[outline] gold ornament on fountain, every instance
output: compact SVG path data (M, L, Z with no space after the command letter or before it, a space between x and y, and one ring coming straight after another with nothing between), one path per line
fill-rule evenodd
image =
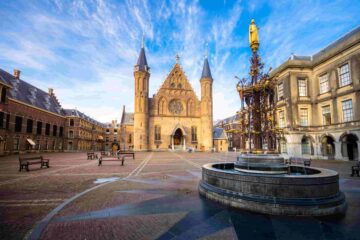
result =
M252 19L249 28L249 40L250 46L253 52L256 52L258 50L259 46L258 28L256 27L254 19Z

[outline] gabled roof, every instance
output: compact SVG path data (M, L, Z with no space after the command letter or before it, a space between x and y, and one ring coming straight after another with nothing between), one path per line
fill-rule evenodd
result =
M205 57L204 62L202 73L201 78L207 78L207 77L212 79L212 77L208 61L208 59L209 58Z
M8 97L13 99L24 103L59 115L63 115L62 107L54 95L50 95L46 92L20 79L16 79L13 75L1 69L0 70L0 81L10 86L9 93Z
M218 127L214 127L213 130L213 139L227 139L227 135L223 128Z

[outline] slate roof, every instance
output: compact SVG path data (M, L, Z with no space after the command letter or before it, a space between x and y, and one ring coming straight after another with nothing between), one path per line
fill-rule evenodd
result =
M208 61L208 60L207 56L204 60L204 63L202 73L201 78L203 78L207 77L212 78L212 77Z
M227 136L223 128L218 127L214 127L213 130L213 139L227 139Z
M140 53L139 58L138 58L136 66L138 66L139 70L143 71L147 71L145 70L149 69L147 62L146 56L145 52L144 47L142 47Z
M123 110L121 118L121 124L132 125L134 124L134 113L129 113L131 112L127 113L125 110L125 104L123 107Z
M13 75L1 69L0 70L0 80L1 82L11 86L9 92L8 97L39 108L56 114L63 115L63 110L55 95L50 96L48 93L20 79L16 79Z
M237 121L238 115L235 115L231 116L222 120L218 120L215 125L216 126L220 126L224 124L236 123L235 122Z
M92 118L81 112L76 109L63 109L64 115L65 116L72 116L81 118L89 122L99 126L106 127L106 124L104 124L95 120Z

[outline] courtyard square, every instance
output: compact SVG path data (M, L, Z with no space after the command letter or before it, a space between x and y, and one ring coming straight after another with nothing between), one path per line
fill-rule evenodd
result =
M135 159L126 158L124 167L118 162L104 162L102 166L98 166L98 160L87 160L86 153L59 153L43 154L50 159L50 168L40 169L38 165L31 166L29 171L18 172L18 156L8 156L0 158L0 211L1 239L56 239L205 239L360 239L358 228L360 221L360 177L350 177L350 168L353 162L313 160L311 166L328 168L339 172L341 190L346 196L348 206L346 216L320 217L297 217L273 216L231 209L200 197L197 189L201 174L201 165L211 162L234 162L237 154L232 152L224 153L138 152Z

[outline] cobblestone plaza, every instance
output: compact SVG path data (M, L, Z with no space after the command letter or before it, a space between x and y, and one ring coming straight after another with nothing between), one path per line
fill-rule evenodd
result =
M107 162L99 167L97 160L87 160L86 153L54 153L45 155L50 161L50 168L40 170L39 166L32 166L29 172L18 172L18 156L8 156L1 159L0 166L0 213L1 239L21 239L25 237L33 239L200 239L360 239L358 228L360 221L360 194L359 190L360 178L349 176L352 162L313 160L313 167L324 167L338 171L340 176L340 188L345 193L348 205L346 215L325 218L272 216L227 208L200 197L197 190L203 164L210 162L234 162L236 153L204 153L148 152L146 153L136 153L136 159L127 158L123 167L117 162Z

